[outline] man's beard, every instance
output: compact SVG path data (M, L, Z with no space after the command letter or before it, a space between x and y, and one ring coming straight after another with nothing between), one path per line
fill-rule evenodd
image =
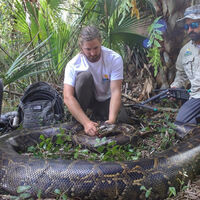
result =
M95 62L99 61L99 60L101 56L101 54L94 56L90 56L86 58L91 62Z
M196 42L200 42L200 33L192 32L189 33L189 37L190 37L192 41Z

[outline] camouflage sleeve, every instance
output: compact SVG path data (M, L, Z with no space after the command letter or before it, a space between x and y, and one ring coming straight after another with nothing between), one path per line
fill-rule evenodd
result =
M177 59L176 66L176 76L174 81L171 85L170 87L174 87L179 88L183 86L186 86L188 82L188 79L184 69L183 66L182 54L181 51Z

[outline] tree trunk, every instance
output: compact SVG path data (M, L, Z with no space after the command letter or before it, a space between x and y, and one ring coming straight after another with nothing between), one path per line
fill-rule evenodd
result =
M183 17L184 9L195 3L190 0L157 0L159 1L154 1L154 4L156 8L158 17L159 16L163 16L163 19L166 21L167 25L167 29L165 33L164 34L164 40L163 47L161 51L162 62L164 67L160 70L157 79L158 86L162 88L167 88L171 84L174 79L175 71L175 66L176 60L180 50L184 43L186 43L187 39L185 36L184 31L182 27L180 21L179 23L175 22L180 18Z

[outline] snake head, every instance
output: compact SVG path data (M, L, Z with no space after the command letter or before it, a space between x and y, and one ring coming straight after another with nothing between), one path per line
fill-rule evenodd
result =
M103 123L105 124L101 124L98 128L98 135L99 137L103 137L107 136L111 133L115 131L116 125L117 124L109 124Z

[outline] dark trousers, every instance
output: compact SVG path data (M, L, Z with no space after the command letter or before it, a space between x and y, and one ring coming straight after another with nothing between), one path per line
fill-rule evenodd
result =
M94 81L91 73L89 72L83 72L79 73L76 80L75 89L75 96L81 107L86 113L87 109L91 109L93 113L93 116L95 120L99 120L104 121L108 120L109 114L109 112L110 98L102 102L100 102L95 99L95 95L94 91L95 91ZM118 117L118 119L117 121L121 122L125 122L128 120L128 116L123 106L121 106Z
M200 98L192 98L190 99L183 104L179 110L178 115L177 113L176 121L183 123L187 123L196 124L200 123Z

